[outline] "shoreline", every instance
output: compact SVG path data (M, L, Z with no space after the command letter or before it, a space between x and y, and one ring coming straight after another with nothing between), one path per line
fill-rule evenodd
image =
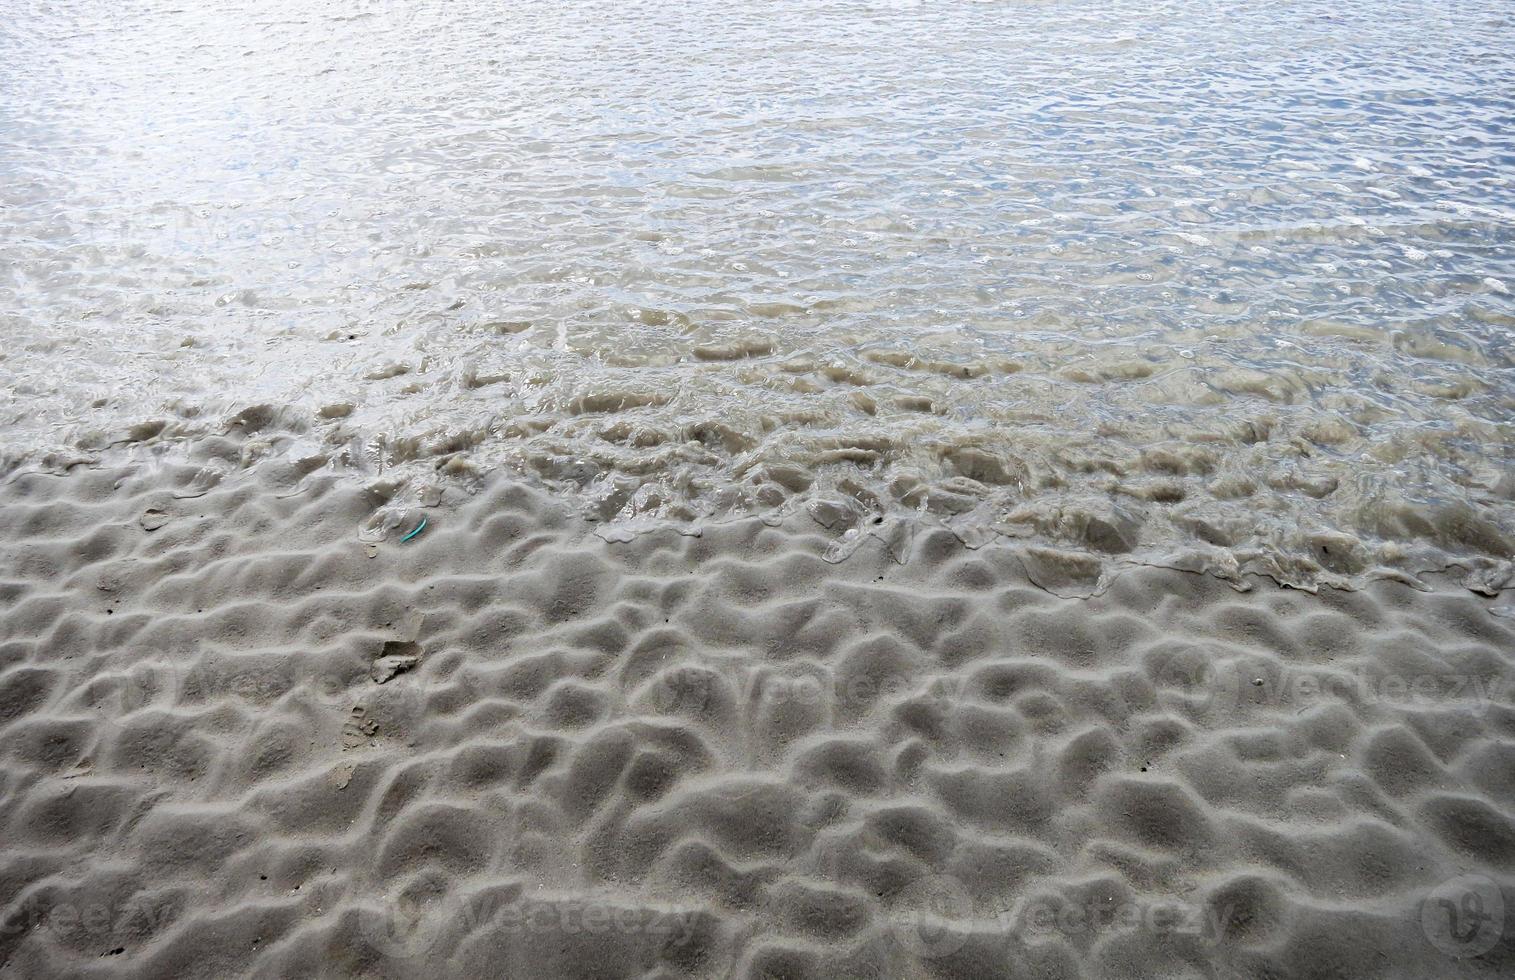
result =
M470 466L439 465L430 478L366 466L355 443L342 448L241 431L234 425L223 435L182 439L163 444L132 442L104 454L53 452L13 459L0 477L0 487L24 477L63 478L76 471L148 472L173 485L172 499L197 498L217 488L264 486L281 495L300 495L316 484L343 483L362 492L366 509L354 523L360 538L367 544L393 543L436 507L462 508L504 482L563 502L566 519L581 521L607 544L622 544L650 535L698 536L711 529L753 522L827 537L826 562L843 563L858 549L884 547L898 563L905 561L917 536L948 532L966 551L1006 547L1016 552L1028 578L1056 596L1087 597L1105 592L1119 576L1140 568L1165 568L1213 577L1245 592L1263 583L1313 593L1323 589L1358 591L1378 581L1400 582L1425 591L1451 586L1495 598L1515 593L1515 560L1489 549L1501 534L1493 517L1459 513L1455 507L1433 520L1420 518L1422 536L1443 523L1430 538L1364 540L1340 530L1300 528L1295 540L1217 543L1206 530L1193 537L1145 539L1149 513L1114 494L1105 500L1074 492L1052 510L997 512L988 499L963 512L920 502L941 491L947 501L962 495L922 485L913 490L913 510L842 481L851 489L815 487L785 499L713 513L688 513L682 520L655 513L627 517L616 511L628 496L623 487L567 485L504 464L479 473ZM1446 535L1476 537L1486 531L1493 537L1477 546L1448 544ZM1172 516L1159 514L1155 523L1167 523Z

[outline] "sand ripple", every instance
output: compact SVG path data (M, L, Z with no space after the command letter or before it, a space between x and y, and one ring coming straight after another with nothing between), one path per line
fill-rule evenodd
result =
M1379 583L1359 592L1303 593L1166 569L1130 570L1095 598L1061 598L1033 581L1049 559L1003 543L969 551L946 529L917 534L902 565L874 538L841 566L824 560L832 542L810 520L774 528L756 520L611 544L542 492L496 480L476 499L429 509L427 530L407 544L365 545L352 532L377 503L349 483L268 464L249 479L185 498L198 470L101 469L17 477L0 488L0 747L0 973L18 976L267 977L1502 976L1515 969L1515 938L1467 914L1515 904L1515 630L1498 603L1460 590Z

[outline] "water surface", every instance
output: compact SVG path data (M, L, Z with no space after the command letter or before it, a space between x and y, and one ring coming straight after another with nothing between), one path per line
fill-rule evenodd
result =
M1508 575L1514 528L1515 302L1515 24L1508 4L1459 0L999 2L572 3L11 0L0 33L0 452L5 468L61 465L111 452L169 456L221 434L230 448L201 454L209 481L272 453L394 484L396 507L505 467L583 497L587 511L616 531L805 505L836 535L915 513L953 525L970 544L1004 533L1102 556L1257 569L1300 584L1457 564L1487 584Z

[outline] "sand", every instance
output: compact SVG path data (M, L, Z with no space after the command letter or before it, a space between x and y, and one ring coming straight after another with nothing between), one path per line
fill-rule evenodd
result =
M0 488L0 968L5 977L1490 977L1515 975L1515 779L1515 626L1508 597L1388 582L1315 594L1161 568L1131 568L1093 597L1062 597L1045 587L1061 559L1001 542L972 550L941 528L896 535L894 552L873 538L840 564L823 560L834 542L804 515L772 527L757 519L612 543L546 493L500 478L472 499L447 493L414 540L366 545L355 532L381 499L351 482L272 461L207 492L190 466L78 467L67 475L15 474Z

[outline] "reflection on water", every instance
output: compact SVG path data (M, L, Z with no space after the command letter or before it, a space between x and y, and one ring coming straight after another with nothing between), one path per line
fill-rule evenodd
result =
M403 483L400 499L509 465L585 496L594 515L617 526L807 505L833 530L922 509L976 542L995 531L1151 560L1188 551L1300 581L1463 560L1488 582L1507 571L1515 533L1511 427L1515 265L1515 23L1506 4L1455 0L879 2L605 3L169 0L12 1L0 30L0 379L4 466L56 464L98 451L162 453L198 434L228 434L213 469L279 451Z

